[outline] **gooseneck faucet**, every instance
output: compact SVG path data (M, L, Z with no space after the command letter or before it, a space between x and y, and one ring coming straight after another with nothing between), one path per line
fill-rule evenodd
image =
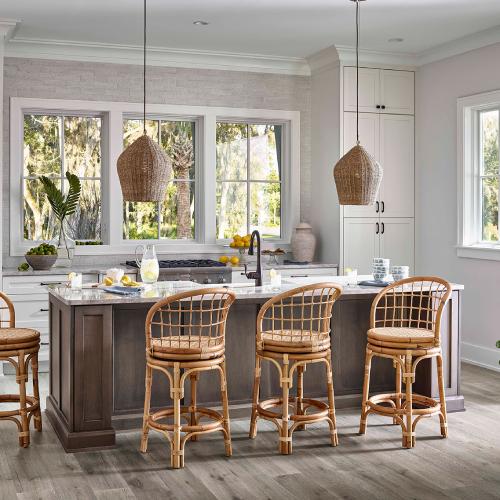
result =
M256 239L257 245L257 266L256 271L247 272L247 264L244 265L245 270L245 274L248 279L255 279L255 286L262 286L262 279L261 256L261 239L260 234L258 230L254 230L251 235L249 247L248 251L248 255L254 255L254 242Z

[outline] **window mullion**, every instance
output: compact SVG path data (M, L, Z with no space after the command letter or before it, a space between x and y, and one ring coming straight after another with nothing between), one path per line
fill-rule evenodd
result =
M247 167L246 171L247 197L247 234L250 233L251 224L250 223L251 216L250 211L250 176L250 156L251 152L250 147L250 124L248 123L246 124L247 130Z

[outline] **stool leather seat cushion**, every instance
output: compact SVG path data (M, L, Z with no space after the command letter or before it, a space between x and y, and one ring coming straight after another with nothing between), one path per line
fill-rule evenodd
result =
M434 343L435 335L433 331L425 329L419 328L395 327L376 327L368 330L368 342L371 339L389 344L392 343L424 344L428 345Z
M262 349L269 351L283 352L283 348L291 348L295 352L299 351L308 352L314 352L330 349L330 337L328 334L315 331L287 330L276 330L278 331L263 331L261 336L262 340Z
M25 328L0 328L0 350L7 350L13 346L21 346L25 344L31 345L38 342L40 338L40 333L36 330Z
M224 354L225 348L223 343L216 343L209 337L202 337L200 342L198 336L192 337L190 342L188 336L170 336L163 339L157 338L151 339L151 356L163 359L168 359L172 356L176 357L182 355L186 355L190 357L196 357L196 359L210 359L219 357Z

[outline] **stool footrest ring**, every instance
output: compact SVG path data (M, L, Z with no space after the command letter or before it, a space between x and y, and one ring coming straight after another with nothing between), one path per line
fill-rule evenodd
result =
M197 407L196 412L196 421L199 422L200 417L207 417L212 421L200 423L193 425L181 425L180 431L184 433L197 432L197 433L208 432L212 432L223 427L224 418L221 412L207 408L201 407ZM174 416L174 408L166 408L152 413L149 416L148 423L151 428L161 431L174 431L174 424L161 423L160 420ZM191 415L190 407L186 406L182 406L180 411L181 415Z
M302 398L301 401L305 408L314 408L318 410L317 412L308 414L298 414L292 413L288 416L290 421L305 423L311 423L326 418L330 409L328 405L322 401L308 398ZM267 419L281 419L281 413L269 410L272 408L282 406L283 401L282 398L272 398L260 402L256 407L257 413L260 417ZM297 397L291 396L288 401L288 405L293 405L297 402Z
M404 395L399 395L392 393L394 394L381 394L370 397L367 401L366 404L370 412L385 416L393 417L397 415L401 416L406 414L406 401ZM412 403L422 407L423 408L412 408L412 414L416 416L428 416L436 414L441 411L441 406L439 402L429 397L417 394L412 394ZM401 408L396 408L396 402L399 396L401 400ZM391 406L385 406L381 403L387 403Z

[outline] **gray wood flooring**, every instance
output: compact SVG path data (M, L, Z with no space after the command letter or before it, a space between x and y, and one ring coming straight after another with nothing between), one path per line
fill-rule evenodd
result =
M467 412L451 414L449 419L450 437L446 441L439 437L438 417L421 421L417 429L417 447L412 450L400 449L401 431L381 417L370 416L367 436L357 436L359 412L354 410L342 410L338 412L340 447L330 448L327 430L320 425L294 435L294 455L282 456L277 453L277 435L272 426L261 422L257 439L247 440L248 422L244 420L232 421L234 457L227 459L224 455L223 439L218 435L203 438L198 442L187 444L185 470L169 470L169 449L164 437L151 432L149 452L144 455L139 452L139 432L119 433L115 450L69 454L64 452L47 420L42 434L32 433L32 446L26 450L18 448L14 423L0 421L0 499L124 499L128 498L167 499L245 499L249 498L290 499L318 498L431 499L473 499L500 498L500 374L468 365L463 365L463 390L466 400ZM7 376L0 381L0 391L4 392L11 381Z

